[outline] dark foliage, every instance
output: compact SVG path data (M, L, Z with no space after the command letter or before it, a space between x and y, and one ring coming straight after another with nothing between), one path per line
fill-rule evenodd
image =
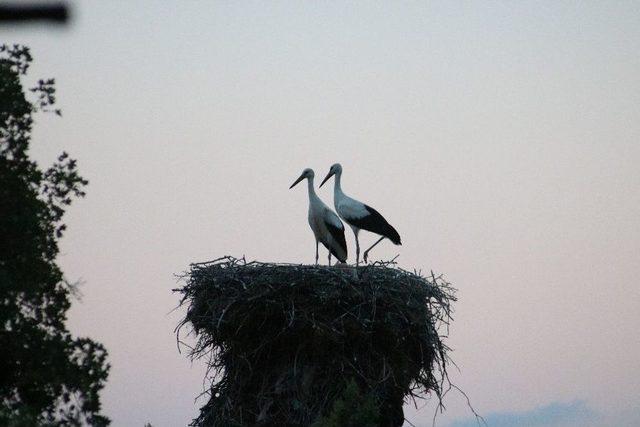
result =
M354 380L350 380L346 385L341 396L334 401L329 413L313 424L312 427L377 427L380 422L380 409L375 397L371 393L367 394L363 394Z
M189 309L178 329L189 323L197 340L190 352L192 358L208 356L210 386L209 399L194 422L194 426L307 426L315 423L319 426L348 425L399 426L404 420L402 405L406 398L433 393L441 397L448 358L438 327L448 324L453 291L441 278L432 277L428 280L419 275L386 265L377 264L360 267L337 267L250 263L228 257L209 263L192 265L183 288L178 289Z
M28 99L23 89L21 78L26 75L32 58L28 47L17 46L0 46L0 425L19 426L44 425L48 426L109 425L109 419L100 414L99 392L103 387L108 374L107 353L102 345L87 338L73 338L65 326L66 316L75 287L66 281L56 261L59 240L65 229L62 219L66 209L74 197L84 197L83 187L88 183L77 172L76 162L63 152L50 168L43 170L28 156L34 113L44 111L61 112L52 108L55 101L54 80L40 80L30 92L36 97L33 101Z

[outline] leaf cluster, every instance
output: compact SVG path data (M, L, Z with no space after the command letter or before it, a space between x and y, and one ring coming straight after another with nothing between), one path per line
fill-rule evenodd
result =
M380 410L375 398L370 394L363 394L354 380L350 380L347 384L343 391L342 395L334 401L331 411L325 416L313 424L312 427L378 427L380 420Z
M54 79L42 80L28 92L35 95L35 100L28 100L21 81L28 71L32 58L28 47L2 45L0 52L0 349L0 425L107 425L110 421L100 414L99 392L103 387L108 374L107 353L103 346L87 338L73 338L65 325L75 287L66 280L55 260L59 252L58 241L66 228L62 221L66 209L75 197L83 197L87 181L79 175L76 161L63 152L49 168L43 170L28 156L35 113L50 111L55 101Z

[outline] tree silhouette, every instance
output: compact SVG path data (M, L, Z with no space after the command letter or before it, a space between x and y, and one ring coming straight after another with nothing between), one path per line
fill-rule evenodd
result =
M54 80L40 80L28 98L22 85L21 78L26 75L32 59L28 47L2 45L0 49L0 426L77 426L82 425L105 426L111 421L100 413L101 405L99 395L108 375L107 352L102 345L88 338L74 338L66 328L66 314L75 291L74 285L67 282L56 260L59 251L58 242L66 228L61 219L73 198L84 196L83 188L88 182L78 174L76 162L63 152L52 166L44 171L28 156L34 113L50 111L59 115L61 111L53 109L55 102Z

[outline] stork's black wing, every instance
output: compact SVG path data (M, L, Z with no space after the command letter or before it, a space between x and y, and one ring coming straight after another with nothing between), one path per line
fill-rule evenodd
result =
M355 227L369 231L378 234L387 238L397 245L401 245L401 239L399 234L392 225L391 226L381 214L373 208L367 205L364 205L369 214L359 218L349 218L349 223Z
M334 240L339 246L341 250L336 250L336 248L326 247L336 258L342 262L346 262L347 258L347 247L344 230L344 226L339 227L325 220L325 224L327 228Z

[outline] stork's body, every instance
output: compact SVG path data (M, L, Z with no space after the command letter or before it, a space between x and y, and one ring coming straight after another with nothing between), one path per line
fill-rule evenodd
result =
M308 221L316 239L316 253L315 262L318 263L318 246L320 242L326 247L329 252L328 260L330 266L332 253L340 262L346 262L347 258L347 247L344 232L344 225L337 215L317 196L314 186L314 172L310 169L305 169L300 177L292 184L290 189L303 179L307 178L309 200Z
M340 164L334 164L320 186L322 186L331 176L335 176L334 185L334 205L337 213L353 230L356 242L356 263L359 263L359 257L360 251L358 234L361 229L376 233L382 237L364 252L363 257L366 263L369 251L385 238L387 238L397 245L401 245L401 239L397 231L386 220L379 212L367 205L344 194L341 187L341 180L342 168Z

